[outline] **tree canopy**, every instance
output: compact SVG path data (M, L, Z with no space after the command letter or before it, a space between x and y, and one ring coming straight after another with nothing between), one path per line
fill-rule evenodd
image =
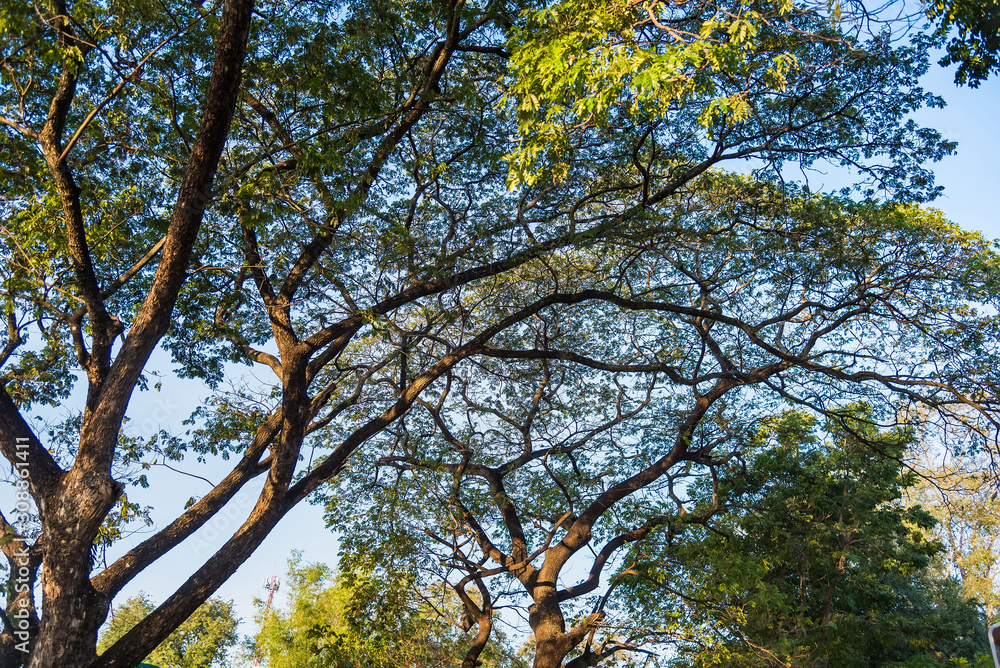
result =
M0 7L0 290L7 327L0 337L0 451L11 464L22 506L2 521L9 580L3 631L4 661L33 668L132 668L196 612L298 502L326 494L332 523L357 538L351 553L362 559L364 528L381 527L387 562L444 574L477 631L462 660L472 667L489 643L499 580L529 604L536 667L558 666L602 624L602 610L575 617L622 549L658 532L712 519L723 507L694 508L685 482L738 456L757 423L789 403L836 421L853 402L871 405L871 422L890 427L924 410L926 429L949 422L980 448L997 422L997 257L983 238L960 230L920 204L938 193L927 164L954 150L940 134L909 119L910 111L942 103L917 83L928 64L928 39L903 40L834 20L825 9L792 2L556 3L543 7L514 0L119 2L48 0ZM245 521L176 591L98 656L98 631L122 588L222 512L252 480L263 487ZM94 553L144 517L135 490L152 460L214 459L230 467L211 491L105 566ZM211 395L182 433L134 434L125 417L158 370L148 363L157 348L170 352L178 376L203 380ZM805 170L826 162L851 170L854 191L822 195L789 180L789 165ZM32 419L53 404L69 408L68 418L42 431ZM250 367L258 381L229 388L224 375L239 364ZM593 548L588 578L566 585L571 567Z
M1000 4L995 0L984 0L976 3L965 0L936 0L927 4L927 15L936 23L938 36L945 40L946 55L941 61L942 65L957 65L955 77L956 83L977 87L992 74L1000 70L1000 62L997 57L1000 47Z
M568 274L544 266L517 279L552 297L555 307L492 339L479 363L452 370L443 384L382 436L382 465L399 472L389 477L357 459L328 498L331 524L348 537L345 557L360 560L399 555L398 569L430 568L460 588L473 583L530 608L529 621L539 648L535 666L557 665L602 624L616 588L608 579L624 554L661 534L674 535L694 524L711 524L728 506L717 488L706 506L690 493L692 480L704 475L718 482L728 463L745 458L753 432L783 404L794 403L850 427L852 401L874 406L865 419L870 426L903 421L908 401L951 402L938 392L947 356L969 353L992 316L971 328L957 323L932 303L950 292L949 266L973 267L970 250L988 264L995 262L985 244L912 206L858 204L823 196L802 195L791 211L788 188L773 191L775 209L768 208L768 188L739 178L705 178L703 198L690 193L677 228L633 240L622 234L597 256L585 250L559 258L586 287L569 283ZM880 442L855 426L851 433L878 452ZM903 367L897 350L915 353Z

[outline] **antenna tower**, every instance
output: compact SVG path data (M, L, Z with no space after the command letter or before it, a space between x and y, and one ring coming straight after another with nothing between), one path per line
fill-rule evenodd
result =
M268 596L264 616L265 621L273 603L274 594L278 591L280 585L280 581L277 575L273 574L264 579L262 586L268 592ZM260 649L261 642L263 639L263 629L262 629L255 653L253 664L253 668L259 668L261 662Z

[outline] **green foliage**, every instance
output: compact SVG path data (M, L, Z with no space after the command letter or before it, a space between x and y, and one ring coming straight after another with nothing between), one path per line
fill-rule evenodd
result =
M937 25L938 36L946 39L946 55L940 62L941 66L958 65L954 82L975 88L992 74L1000 71L1000 0L927 0L926 5L927 14Z
M0 382L13 399L0 430L22 429L16 411L87 395L42 444L87 496L50 486L41 517L80 517L49 526L66 550L45 550L42 573L77 578L53 597L91 592L87 576L59 561L120 539L146 517L140 491L119 495L115 482L147 483L127 467L205 458L236 461L215 490L224 497L259 476L267 481L261 505L244 526L246 541L262 540L280 515L329 483L330 521L345 531L343 576L306 569L292 578L303 602L275 629L274 661L310 646L314 661L415 664L455 656L463 641L443 620L455 605L432 577L458 583L468 574L501 584L480 599L486 615L502 594L519 606L527 596L502 560L495 571L482 536L527 543L543 561L581 508L597 503L575 551L653 524L677 529L678 492L722 446L741 448L754 421L786 398L822 407L857 399L892 407L900 396L945 408L993 393L998 373L998 261L986 243L913 204L938 194L926 164L951 152L953 144L909 119L913 110L942 103L918 84L928 65L927 39L906 44L848 29L806 4L765 0L614 2L441 1L255 2L241 93L198 233L161 248L202 113L222 3L81 0L3 4L0 15L0 292L7 327L0 331ZM169 352L178 376L200 379L214 394L190 417L187 433L134 436L124 417L138 371L155 345ZM190 501L178 529L156 534L95 583L116 591L222 507ZM820 195L786 181L787 167L826 161L852 170L861 197ZM185 283L174 305L172 285L159 313L138 317L163 257L191 259L166 273ZM239 566L223 553L206 579L190 583L192 603ZM88 648L95 631L53 622L42 634L80 634L79 647ZM259 365L232 389L223 385L233 364ZM754 159L750 175L726 173L725 162ZM235 540L222 549L245 558L254 545ZM585 604L574 599L562 621L578 618ZM918 570L920 551L896 558ZM398 637L423 639L391 654ZM42 612L74 609L46 599Z
M210 58L212 39L196 4L171 6L142 0L134 3L82 1L57 5L69 13L68 20L86 35L86 40L62 39L53 16L58 14L56 3L5 3L0 10L0 59L4 70L0 100L0 186L4 192L0 205L0 272L8 325L0 336L1 379L20 406L57 403L68 396L77 380L73 362L78 352L73 343L67 319L81 307L69 245L64 206L34 134L44 126L65 62L77 78L74 102L68 112L62 145L73 152L70 162L97 282L106 288L144 256L162 235L179 175L177 165L183 163L196 127L201 101L198 80ZM109 295L108 306L122 322L130 323L148 288L151 272L145 270ZM147 77L137 76L112 94L141 61Z
M902 495L916 480L900 461L914 440L911 429L879 430L866 407L847 408L820 433L811 415L792 410L762 424L753 456L721 477L719 493L730 510L710 527L696 527L685 539L638 556L640 562L622 574L643 620L655 620L654 609L671 621L661 632L686 639L683 652L672 662L675 666L875 667L887 668L985 665L982 642L984 627L981 611L962 592L959 582L936 575L931 565L943 546L929 534L936 521L920 506L903 506Z
M880 153L892 163L867 174L867 187L917 199L933 195L929 172L917 174L903 155L887 146L877 148L861 137L850 149L827 153L818 146L855 134L863 123L882 132L893 128L899 132L890 142L900 148L921 145L937 160L954 146L904 120L908 112L925 105L938 106L942 100L918 88L916 79L927 70L926 44L919 38L909 47L894 46L890 34L860 36L806 4L780 0L623 3L598 0L565 0L526 14L527 22L513 31L511 65L515 78L508 95L516 110L519 132L518 145L511 155L510 187L568 177L574 157L590 156L590 147L650 140L648 149L632 156L633 163L659 155L673 159L678 174L704 154L722 159L736 143L771 136L763 156L775 170L787 160L807 165L820 158L857 167ZM890 105L876 104L861 110L859 91L898 90ZM799 141L799 130L811 136L812 149Z
M710 531L647 574L662 587L706 602L707 610L664 610L655 599L617 600L623 588L560 600L567 627L601 605L658 633L608 636L634 646L685 633L714 644L716 596L733 594L746 602L719 603L721 621L737 624L739 615L754 614L756 641L806 659L821 640L824 652L849 651L848 635L826 638L834 623L864 636L864 609L875 606L885 643L911 614L921 620L912 643L924 643L934 624L933 609L957 611L939 623L971 634L976 614L949 585L919 584L940 547L927 538L932 520L926 512L899 508L900 491L910 483L895 463L912 437L903 428L880 434L871 423L876 414L891 422L899 407L880 387L840 382L847 373L868 379L906 358L906 378L920 378L926 365L949 366L955 354L993 355L997 322L991 314L962 307L959 324L953 307L963 300L989 304L995 297L996 257L982 236L957 229L934 210L817 194L720 172L710 172L686 189L684 205L672 209L673 217L649 218L620 231L612 241L569 249L513 270L490 285L510 304L534 294L571 293L585 286L646 301L634 311L600 303L559 305L490 340L490 354L454 371L392 429L372 439L382 471L364 459L353 460L327 493L328 520L340 537L346 563L370 570L433 572L450 582L479 567L491 574L490 589L506 605L528 608L533 582L501 555L522 535L532 567L541 569L575 519L611 489L627 489L591 526L586 545L594 552L649 525L674 538L709 505L688 481L736 462L752 462L747 475L726 472L723 498L747 508L720 521L734 532L770 533L765 543L733 538L749 555L734 558ZM748 379L712 407L690 435L683 454L660 478L656 466L677 449L678 432L716 378ZM813 418L801 412L768 421L761 435L757 423L790 396L836 416L821 439ZM814 584L800 616L798 600L772 572L787 561L806 567ZM758 385L751 379L795 355L829 371L821 381L796 368ZM825 586L837 578L844 596L830 599L830 620L824 624ZM713 308L709 333L699 329L693 303ZM640 541L623 560L662 558ZM842 407L851 398L879 408L854 411ZM951 652L941 635L929 640L937 653ZM558 574L567 587L580 577L568 568ZM906 644L885 650L889 656L907 655ZM920 334L899 323L927 322ZM733 655L743 647L737 643L718 649ZM708 573L719 580L687 582ZM485 292L468 290L471 304ZM663 375L641 375L651 366ZM586 357L574 365L569 353Z
M454 594L438 586L430 589L420 588L411 575L364 575L353 572L337 573L323 564L304 563L296 552L290 560L282 586L286 593L287 605L269 609L259 600L256 620L259 630L255 636L247 639L246 652L256 654L271 668L424 668L460 662L466 643L458 624L462 613ZM513 665L501 634L487 649L480 659L487 668L506 668Z
M942 453L928 450L919 453L913 465L921 475L915 486L907 490L908 499L928 509L938 521L933 532L945 549L941 556L941 570L961 580L964 595L982 602L990 624L1000 621L1000 505L989 470L981 455L962 451Z
M237 630L238 620L233 616L233 602L211 599L202 606L152 652L145 658L145 662L161 668L221 668L227 665L227 654L235 645L238 639ZM154 610L155 604L144 594L140 593L117 607L100 636L97 647L99 653L104 651Z

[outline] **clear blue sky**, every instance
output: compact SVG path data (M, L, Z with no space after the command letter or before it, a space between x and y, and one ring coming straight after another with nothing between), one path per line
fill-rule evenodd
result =
M926 88L943 96L949 105L944 109L924 110L915 117L920 122L938 129L947 138L958 142L957 153L934 165L937 182L945 187L944 195L932 204L936 207L942 209L950 219L966 229L981 231L994 240L1000 236L1000 202L997 197L1000 192L1000 95L1000 80L993 78L977 89L959 88L952 84L952 72L935 66L924 79Z

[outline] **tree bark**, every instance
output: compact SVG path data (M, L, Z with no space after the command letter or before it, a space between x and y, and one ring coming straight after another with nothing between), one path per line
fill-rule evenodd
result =
M17 538L14 529L0 513L0 524L5 539L14 538L0 547L8 563L8 572L6 598L7 604L2 616L2 631L0 631L0 668L16 668L24 665L37 638L39 622L33 599L33 594L40 564L40 544L28 545L23 539Z
M98 529L107 513L120 495L122 486L107 475L89 475L79 468L74 468L61 481L55 497L45 499L40 505L44 537L42 578L42 617L30 665L34 668L64 667L73 668L88 666L95 657L98 630L106 618L110 600L96 591L91 584L90 575L92 567L90 550Z
M535 586L532 592L533 604L529 609L529 621L535 637L536 649L533 668L560 668L565 657L573 647L573 642L566 632L565 621L560 608L554 584L541 584Z

